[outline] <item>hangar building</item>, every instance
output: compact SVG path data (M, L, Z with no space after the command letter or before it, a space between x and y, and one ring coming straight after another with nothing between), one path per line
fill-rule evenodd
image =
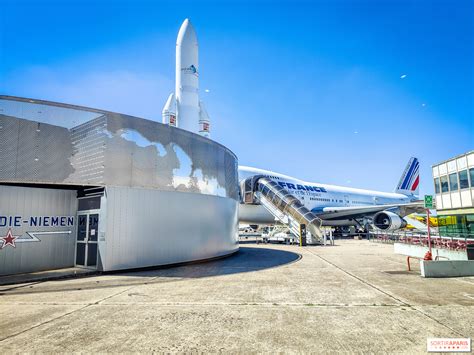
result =
M212 258L230 254L238 250L238 205L239 201L237 159L229 149L209 139L190 132L153 121L121 114L77 106L9 96L0 96L0 275L12 274L77 266L106 271L180 263Z

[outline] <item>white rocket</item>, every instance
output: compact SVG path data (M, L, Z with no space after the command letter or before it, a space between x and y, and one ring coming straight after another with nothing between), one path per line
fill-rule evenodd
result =
M203 104L199 99L199 74L198 51L198 45L196 33L189 19L186 19L181 26L178 35L176 45L176 74L175 93L171 93L167 100L162 112L163 123L193 132L199 133L204 136L209 137L210 120L206 110Z

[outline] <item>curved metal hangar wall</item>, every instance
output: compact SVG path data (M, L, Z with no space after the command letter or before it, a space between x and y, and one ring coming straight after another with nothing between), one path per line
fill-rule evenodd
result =
M120 114L70 105L0 95L0 275L51 269L76 265L106 271L187 262L226 255L238 251L238 185L237 158L229 149L213 141L193 133L156 122Z

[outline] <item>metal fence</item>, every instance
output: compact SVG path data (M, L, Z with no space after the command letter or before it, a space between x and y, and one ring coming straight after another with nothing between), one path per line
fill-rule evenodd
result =
M395 231L391 232L377 231L372 231L367 234L367 238L371 241L385 243L393 243L397 242L423 246L428 246L428 237L427 233L412 231ZM466 236L441 236L438 234L431 234L431 238L432 246L438 248L442 248L454 250L466 250L468 244L474 244L474 238L469 238Z

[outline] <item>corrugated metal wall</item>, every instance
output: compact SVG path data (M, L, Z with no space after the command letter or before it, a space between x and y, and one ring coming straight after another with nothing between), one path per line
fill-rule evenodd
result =
M85 186L106 186L106 195L101 206L99 226L99 269L112 270L169 264L210 258L225 255L237 250L238 214L239 193L238 184L237 158L230 150L218 143L187 131L151 121L125 115L61 104L0 96L0 182L49 184ZM6 186L0 186L0 275L14 273L44 270L72 266L75 260L77 205L76 191ZM49 218L67 215L74 219L74 225L66 227L45 225L33 226L28 221L32 216ZM10 227L16 247L4 241ZM21 216L19 222L12 225L6 220L13 216ZM38 241L33 241L29 233L40 232ZM62 234L45 234L45 232L62 232Z
M233 199L200 194L162 191L150 189L115 187L107 187L107 194L106 227L103 223L105 215L101 215L101 220L99 224L99 233L102 234L101 227L105 229L105 241L99 241L99 247L104 271L192 261L230 254L238 249L237 235L238 231L238 202Z
M76 231L76 222L77 206L76 191L70 190L62 190L8 186L0 186L0 249L0 275L45 270L73 266L74 258ZM73 217L73 225L68 224L68 219L63 219L65 225L61 227L61 219L57 226L51 226L52 222L51 217L62 217ZM3 237L7 235L9 228L15 238L14 245L5 245ZM72 233L52 234L34 234L34 232L68 232ZM31 232L41 241L34 241L26 232ZM31 226L31 217L35 218L36 226ZM21 217L15 223L14 216ZM43 217L41 222L38 217ZM44 217L49 217L45 222Z

